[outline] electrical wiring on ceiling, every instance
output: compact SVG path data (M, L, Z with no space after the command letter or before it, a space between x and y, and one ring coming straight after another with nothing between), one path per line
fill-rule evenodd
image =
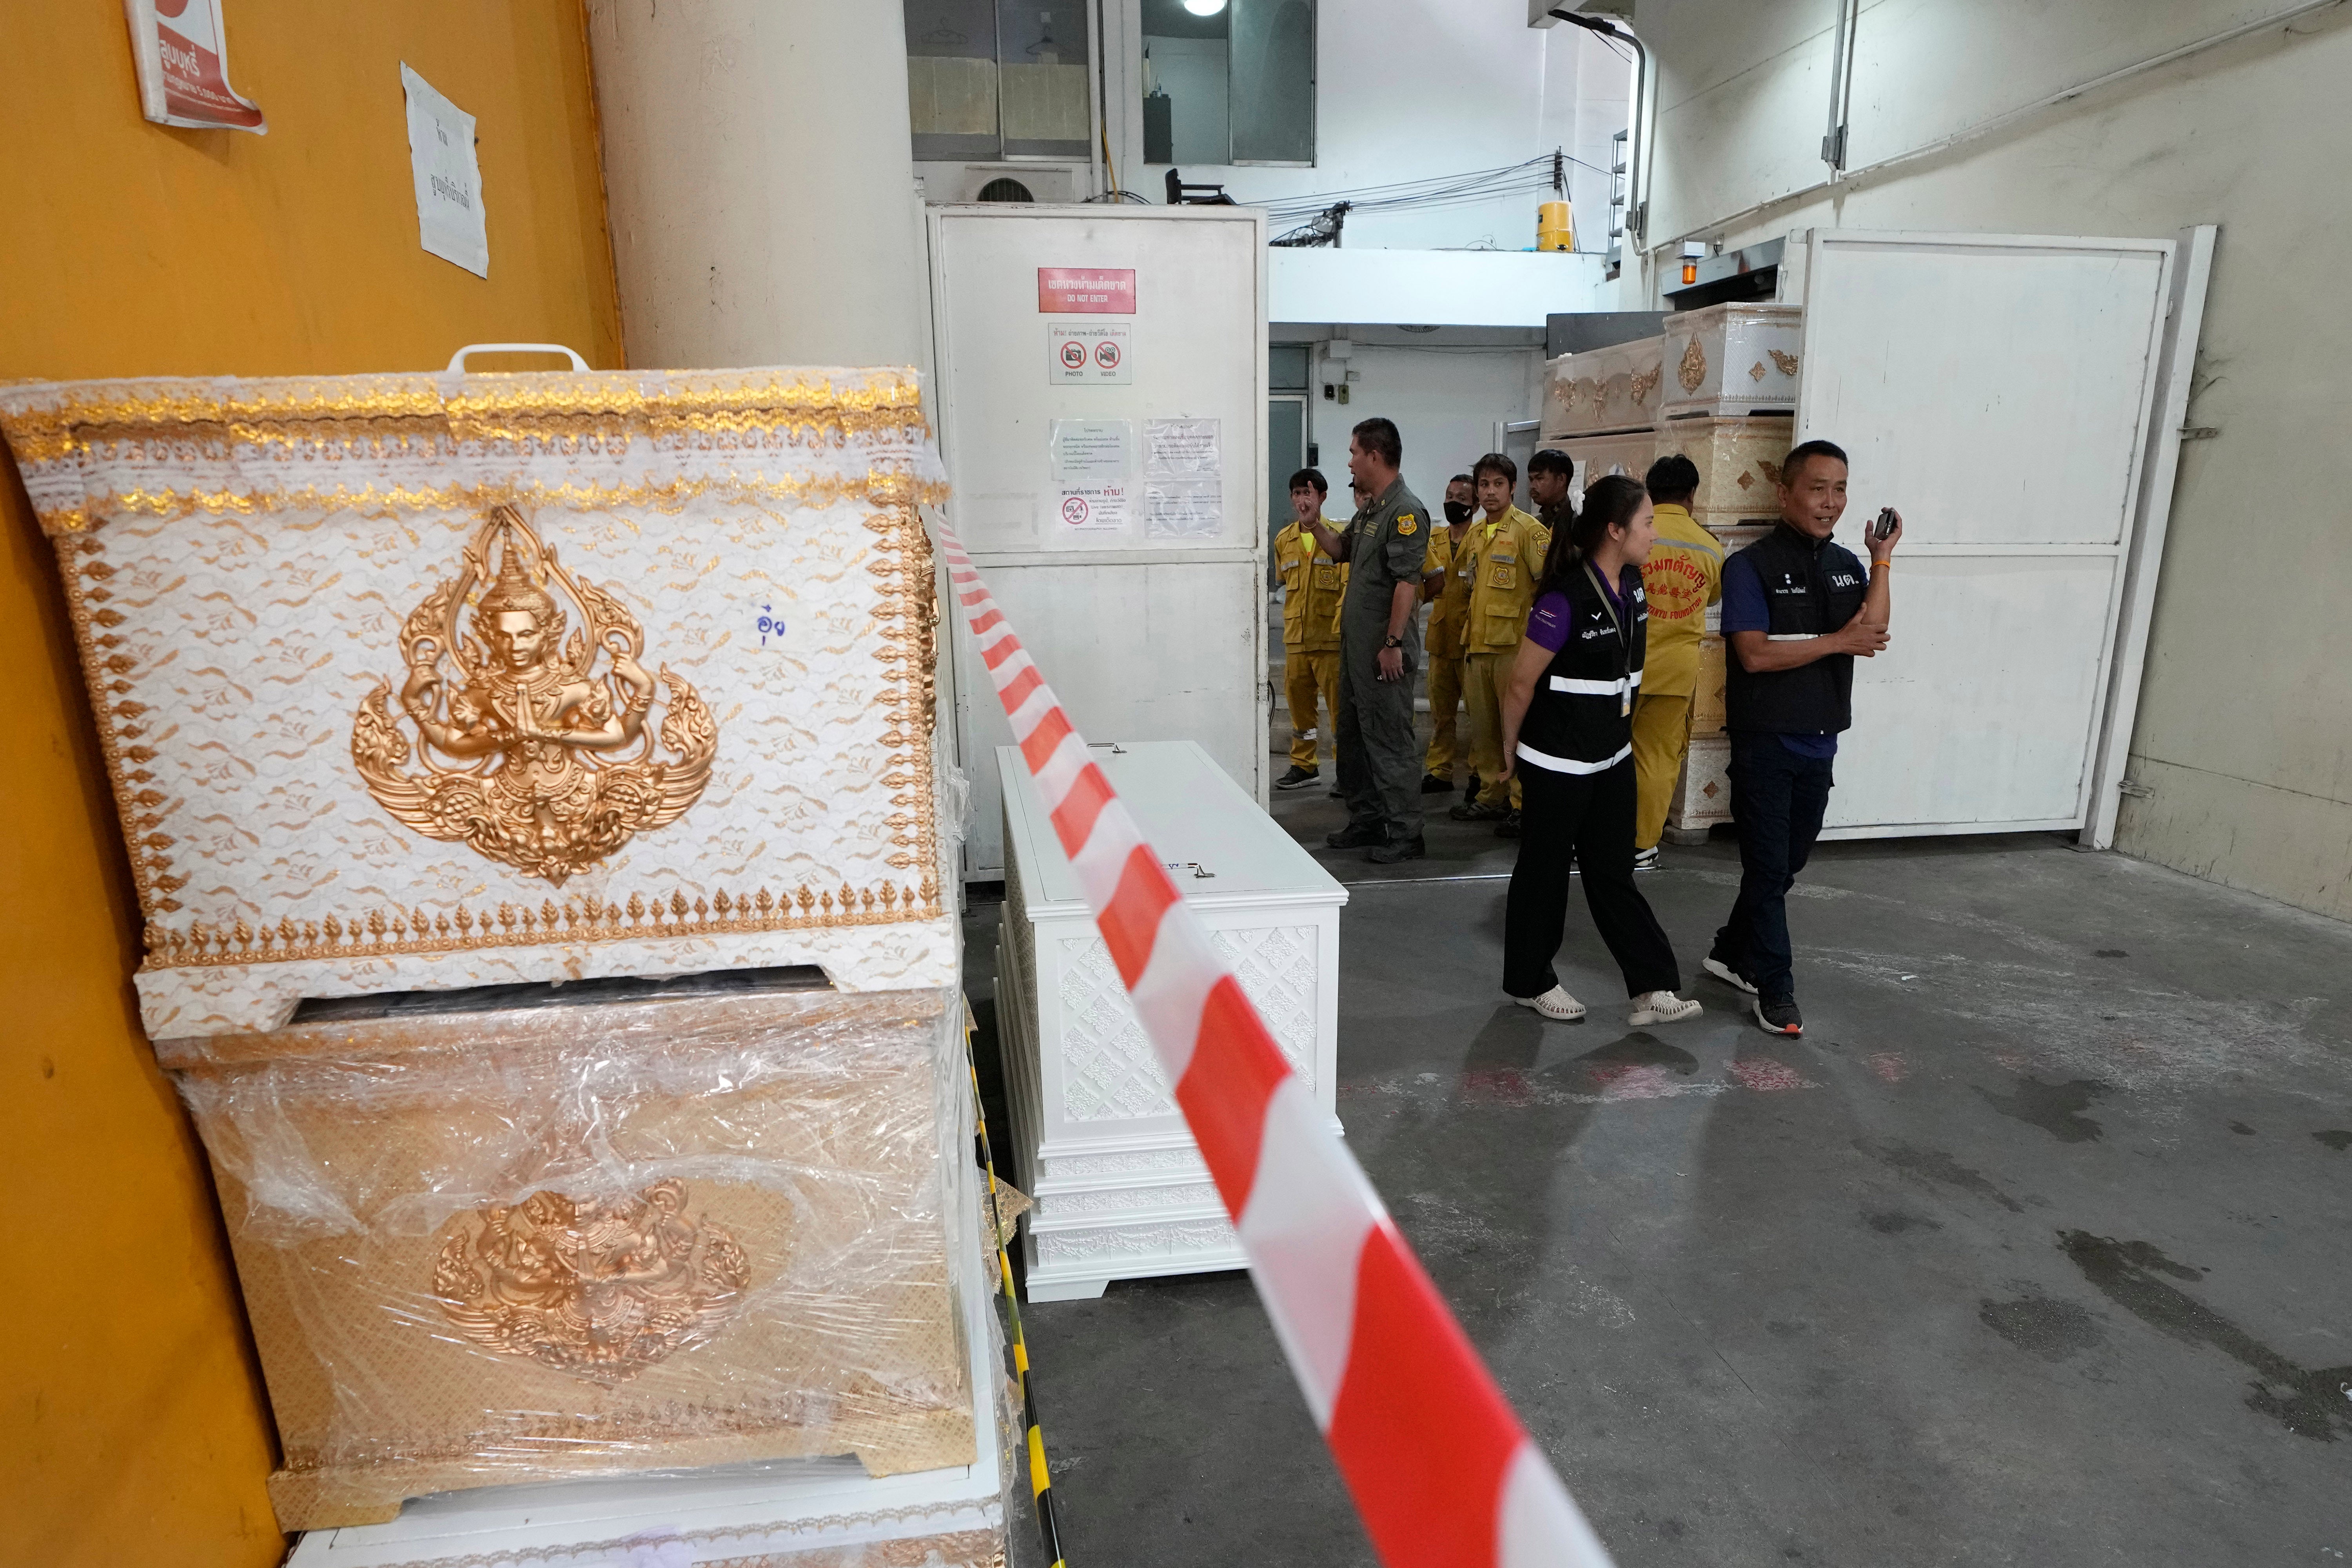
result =
M1344 202L1351 216L1367 212L1432 208L1486 202L1501 196L1552 188L1556 158L1604 175L1608 171L1562 153L1547 153L1519 163L1385 184L1281 197L1260 204L1236 197L1248 205L1264 205L1272 221L1299 223Z

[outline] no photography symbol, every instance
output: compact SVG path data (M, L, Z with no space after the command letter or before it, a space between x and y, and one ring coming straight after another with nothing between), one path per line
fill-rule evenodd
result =
M1070 342L1064 344L1060 351L1060 358L1066 368L1075 371L1084 368L1087 359L1087 350L1083 344L1076 342Z

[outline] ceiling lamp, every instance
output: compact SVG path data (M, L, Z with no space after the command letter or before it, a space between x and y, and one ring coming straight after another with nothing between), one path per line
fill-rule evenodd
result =
M1205 17L1214 16L1225 10L1227 0L1182 0L1184 9L1194 16Z

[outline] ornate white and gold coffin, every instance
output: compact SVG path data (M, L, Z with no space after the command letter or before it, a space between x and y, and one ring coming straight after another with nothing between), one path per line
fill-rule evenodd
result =
M972 1375L971 1299L981 1294L960 999L953 989L846 994L823 988L811 971L733 971L675 981L604 981L315 1003L283 1029L160 1041L209 1152L284 1454L270 1488L280 1525L291 1531L390 1520L408 1496L531 1481L762 1460L855 1455L874 1477L972 1466L995 1392Z
M1663 394L1664 339L1650 338L1559 357L1549 362L1539 438L1547 442L1577 434L1630 430L1647 426L1658 417Z
M1794 415L1797 401L1802 326L1801 306L1727 302L1676 314L1666 321L1663 353L1668 372L1662 401L1654 405L1664 418L1675 419L1696 416L1734 416L1765 413Z
M942 902L931 737L934 577L916 501L938 486L912 373L770 370L33 384L0 389L0 421L58 558L145 916L147 958L137 984L152 1037L274 1027L301 997L815 963L845 990L948 985L955 981L953 910Z
M1678 454L1690 458L1699 472L1699 485L1691 508L1695 521L1724 538L1727 531L1770 521L1779 516L1777 488L1781 462L1794 440L1791 416L1766 416L1734 418L1700 417L1661 421L1654 435L1654 456ZM1741 545L1760 535L1750 531L1738 537Z

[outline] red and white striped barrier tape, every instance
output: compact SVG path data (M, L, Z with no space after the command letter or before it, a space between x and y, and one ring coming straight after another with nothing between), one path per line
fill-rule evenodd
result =
M1300 1388L1346 1481L1377 1552L1391 1568L1609 1568L1610 1559L1548 1462L1535 1447L1351 1154L1326 1124L1260 1017L1120 803L951 531L939 529L954 590L1050 818L1250 1260L1252 1276Z

